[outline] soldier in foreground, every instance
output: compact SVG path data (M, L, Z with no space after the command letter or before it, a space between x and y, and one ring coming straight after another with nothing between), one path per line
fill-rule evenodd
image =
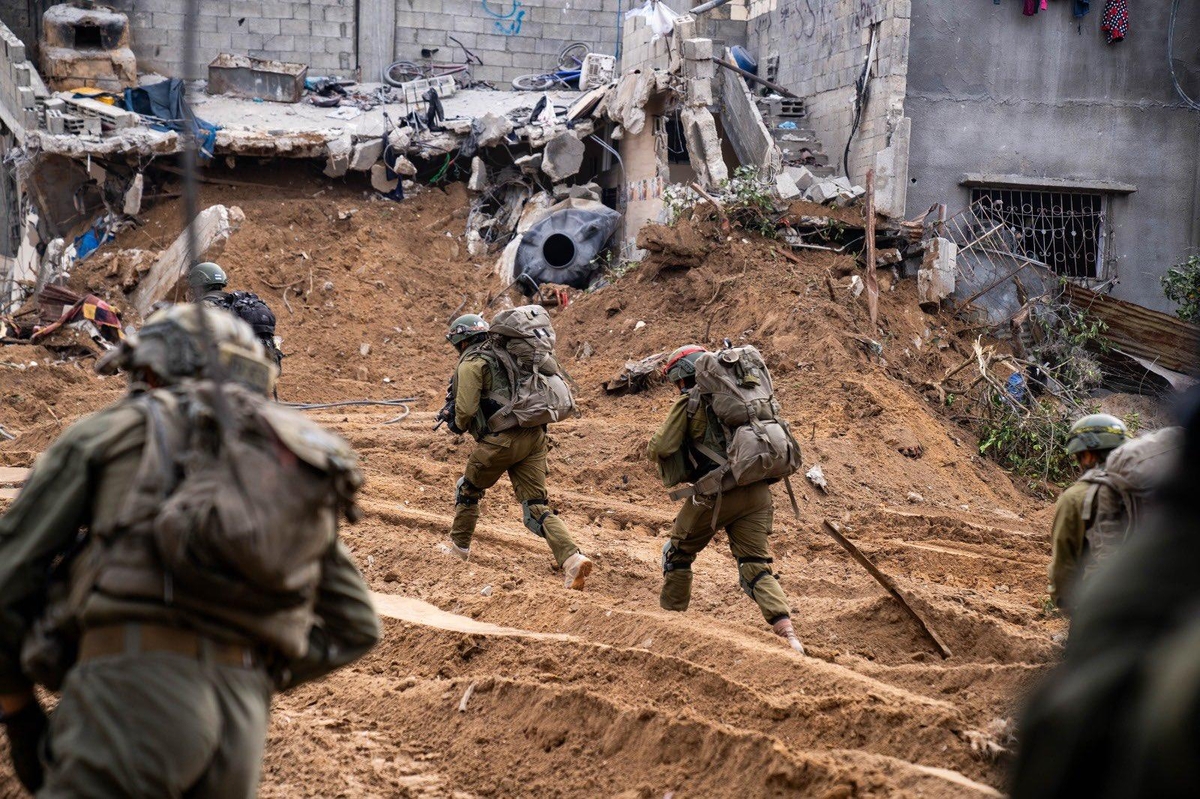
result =
M477 443L455 488L455 515L445 551L464 561L469 558L472 539L479 517L479 503L485 493L507 471L517 500L522 504L525 527L548 543L557 564L563 569L565 587L582 590L593 568L549 503L546 484L549 443L546 425L575 410L569 390L557 372L552 351L554 339L548 316L541 306L525 306L500 313L491 327L480 315L467 314L452 321L447 338L461 355L451 382L448 403L439 416L455 434L470 433Z
M757 350L747 347L711 353L696 345L686 345L670 354L664 372L681 394L649 443L648 452L667 488L686 482L692 486L671 492L672 499L686 499L675 520L669 541L663 547L662 566L664 575L659 604L666 610L687 611L693 578L691 567L698 553L707 546L719 529L725 528L731 550L738 563L739 582L744 592L754 600L771 629L802 655L804 650L795 632L784 592L772 570L768 539L772 531L774 510L770 484L795 472L800 462L799 449L779 414L768 371ZM698 383L698 370L705 379Z
M357 517L355 494L362 480L354 454L343 441L266 398L275 374L249 327L228 314L190 304L157 312L97 368L127 370L131 381L128 396L71 427L39 458L25 487L0 522L0 705L17 777L40 796L166 797L253 797L257 789L272 695L351 663L374 645L380 631L367 588L337 534L338 516ZM201 343L213 341L228 379L216 390ZM35 682L62 694L49 719L32 692ZM197 335L202 313L211 336Z
M1118 554L1105 560L1081 587L1063 661L1033 694L1019 726L1021 743L1010 792L1014 799L1036 799L1069 796L1170 799L1200 795L1200 619L1194 610L1200 605L1200 516L1195 512L1200 483L1200 390L1193 389L1186 404L1182 457L1177 458L1165 484Z

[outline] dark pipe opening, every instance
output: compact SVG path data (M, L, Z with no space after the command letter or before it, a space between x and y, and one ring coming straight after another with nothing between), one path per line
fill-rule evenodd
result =
M566 267L574 261L576 253L576 247L571 238L561 233L556 233L549 236L543 244L543 255L546 261L551 267L558 268Z

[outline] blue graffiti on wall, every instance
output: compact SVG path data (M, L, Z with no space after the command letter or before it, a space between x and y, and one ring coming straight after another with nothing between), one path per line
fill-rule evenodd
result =
M507 0L512 4L507 13L502 13L492 9L487 0L481 0L482 6L486 13L495 18L494 26L499 33L506 36L512 36L520 33L524 16L526 12L522 7L520 0Z

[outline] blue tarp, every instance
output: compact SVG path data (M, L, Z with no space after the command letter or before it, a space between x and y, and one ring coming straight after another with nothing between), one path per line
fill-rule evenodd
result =
M75 239L74 243L76 250L76 260L83 260L106 242L116 237L104 223L105 219L101 218L87 231Z
M161 120L161 124L153 125L153 129L186 132L189 126L200 144L201 158L213 158L217 126L195 116L186 101L184 82L179 79L170 79L154 84L125 90L125 103L127 110Z

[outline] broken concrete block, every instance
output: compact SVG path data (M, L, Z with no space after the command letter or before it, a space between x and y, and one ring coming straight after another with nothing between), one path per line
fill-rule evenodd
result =
M386 194L390 193L396 189L399 179L395 177L389 179L387 166L382 161L372 166L370 171L372 188L381 193Z
M513 130L513 122L506 117L489 112L472 120L472 130L476 135L479 147L489 147L501 144Z
M714 104L714 100L712 86L712 81L708 79L692 79L687 81L686 100L687 104L695 106L710 106Z
M348 133L327 142L327 163L324 174L330 178L343 177L349 169L351 155L353 148L352 138Z
M488 175L487 169L482 159L477 156L472 159L472 165L471 174L468 183L468 189L472 191L481 192L487 189Z
M926 249L922 264L918 271L918 299L921 307L928 310L935 310L943 299L950 296L955 291L957 244L951 240L939 237L931 240Z
M368 171L380 159L383 149L383 138L377 138L359 142L354 145L350 158L349 169L355 171Z
M143 173L139 172L135 176L130 187L126 192L124 196L123 211L127 216L135 216L140 213L143 193L144 180Z
M785 201L794 199L800 197L802 192L791 177L785 171L776 176L775 183L775 190L781 200Z
M819 204L824 204L836 200L841 193L840 187L835 181L826 179L819 182L810 187L805 193L806 199Z
M131 298L131 302L140 315L144 317L155 303L166 298L174 287L184 278L192 262L188 260L188 231L184 230L171 245L158 258L138 285ZM245 219L243 211L237 206L214 205L199 213L191 225L195 232L196 250L193 256L197 261L218 256L229 238Z
M728 172L724 159L721 142L712 113L704 106L685 106L680 112L690 164L697 174L703 186L716 186L728 179Z
M807 191L811 186L815 184L818 180L807 167L801 166L799 167L787 167L785 171L801 191Z
M586 146L570 132L564 132L551 139L547 144L543 152L543 158L541 166L542 171L554 181L561 181L578 173L581 168Z
M409 126L404 128L397 128L390 131L387 136L387 140L388 146L392 149L402 151L406 149L411 142L413 133Z
M535 175L541 167L543 158L542 153L535 153L520 157L514 159L514 165L518 167L523 173Z
M596 183L589 183L587 184L572 186L568 188L567 196L571 199L589 200L599 202L602 200L602 190Z
M716 75L716 64L710 60L705 61L684 61L682 65L682 71L685 78L690 79L714 79Z
M682 41L682 48L683 58L687 60L706 60L711 61L714 54L713 40L705 38L695 38Z
M415 177L417 170L416 166L404 155L397 155L393 160L391 167L393 172L400 176L408 178Z

